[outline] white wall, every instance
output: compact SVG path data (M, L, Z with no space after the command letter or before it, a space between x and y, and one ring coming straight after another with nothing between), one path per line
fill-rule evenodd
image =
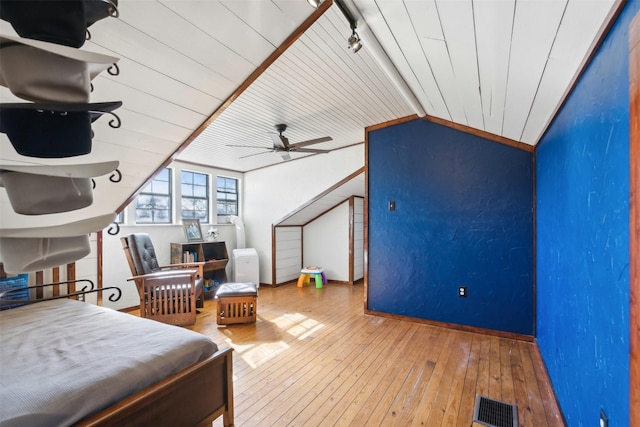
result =
M327 154L317 155L246 173L244 177L244 196L243 217L246 229L247 247L253 247L257 250L260 260L260 278L263 283L272 284L272 255L271 226L286 215L360 168L364 166L364 143L348 148L333 151Z
M348 282L349 280L349 200L343 203L306 225L303 229L303 266L318 266L323 267L327 279Z

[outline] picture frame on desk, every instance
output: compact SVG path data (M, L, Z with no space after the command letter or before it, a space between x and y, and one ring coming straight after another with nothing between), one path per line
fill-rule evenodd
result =
M202 232L200 227L200 223L199 219L182 219L183 227L187 242L202 242L203 240Z

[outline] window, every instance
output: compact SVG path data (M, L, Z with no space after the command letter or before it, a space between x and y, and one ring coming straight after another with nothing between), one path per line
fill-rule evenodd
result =
M204 174L186 171L182 171L181 176L181 189L182 193L181 208L181 214L183 219L198 219L204 223L208 223L209 201L208 176Z
M123 224L124 222L124 211L122 211L116 215L114 222L118 224Z
M135 219L137 224L167 224L171 223L172 216L171 205L171 170L167 167L157 175L143 190L136 198L135 203Z
M238 215L238 194L237 179L222 177L217 177L217 215L219 220L223 217L233 215Z

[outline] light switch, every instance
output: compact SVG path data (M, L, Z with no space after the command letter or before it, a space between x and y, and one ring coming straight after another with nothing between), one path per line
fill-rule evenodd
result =
M389 211L395 211L396 205L395 201L391 200L393 201L389 201L388 206Z

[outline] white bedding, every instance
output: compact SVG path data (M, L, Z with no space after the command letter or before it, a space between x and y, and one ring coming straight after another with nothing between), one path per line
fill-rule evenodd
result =
M217 351L217 346L206 336L178 327L168 325L75 300L63 299L33 304L0 312L0 426L65 426L70 425L186 367L206 358Z

